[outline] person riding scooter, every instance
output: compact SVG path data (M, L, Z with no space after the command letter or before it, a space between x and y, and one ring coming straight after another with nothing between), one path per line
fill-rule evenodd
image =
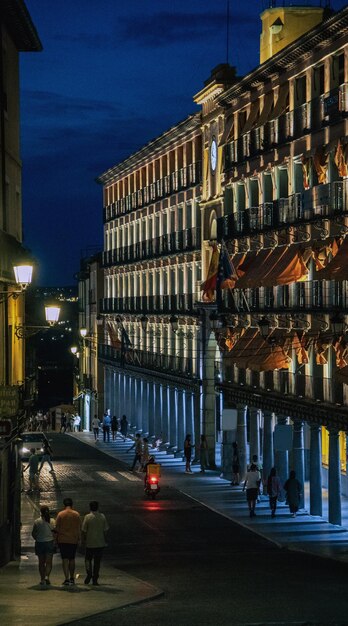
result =
M154 456L151 456L148 460L144 467L145 474L144 483L144 490L147 495L154 498L160 490L159 484L160 470L160 464L156 463Z

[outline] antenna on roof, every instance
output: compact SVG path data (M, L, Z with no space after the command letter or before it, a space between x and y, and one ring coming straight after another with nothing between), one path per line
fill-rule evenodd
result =
M228 65L229 61L229 31L230 11L230 0L227 0L227 15L226 34L226 62Z

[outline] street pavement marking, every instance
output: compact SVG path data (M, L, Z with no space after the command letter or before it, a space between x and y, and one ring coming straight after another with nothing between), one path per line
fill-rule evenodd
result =
M142 479L129 472L119 471L120 472L116 472L125 478L131 481L141 481Z
M111 474L107 472L96 472L97 475L104 479L108 481L118 482L118 478L112 474Z

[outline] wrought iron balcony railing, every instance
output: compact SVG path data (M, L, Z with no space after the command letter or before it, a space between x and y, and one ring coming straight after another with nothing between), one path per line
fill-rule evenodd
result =
M223 292L223 304L226 310L234 313L250 311L254 312L297 313L305 312L312 313L330 313L334 310L339 309L343 311L348 311L348 293L346 281L342 281L312 280L314 281L299 282L289 285L275 287L253 288L242 290L235 289L233 295L227 290Z
M180 356L140 350L139 349L129 348L123 351L109 345L101 344L98 347L98 356L100 360L108 362L120 367L131 366L136 368L156 371L158 373L162 372L174 376L182 377L183 375L191 379L196 379L197 368L194 359Z
M169 174L145 187L130 194L104 207L104 223L151 203L162 199L166 197L194 186L200 184L202 176L201 171L201 161L197 161Z
M307 103L302 104L291 111L284 113L274 120L269 121L228 143L224 148L225 170L229 170L232 167L247 160L300 137L307 133L316 131L326 126L334 124L345 118L348 112L348 83L344 83L330 92L324 94Z
M194 308L195 294L183 294L156 296L145 296L118 298L105 298L100 301L100 312L104 314L110 313L121 314L126 314L126 313L143 315L146 314L169 314L174 313L181 314L197 315L197 311Z
M315 186L300 193L295 193L288 197L264 203L258 206L247 208L235 213L218 218L217 240L223 239L227 240L247 236L269 230L278 229L290 224L310 223L324 217L335 217L340 214L348 212L348 179Z
M348 402L348 396L346 396L343 384L334 379L336 377L329 378L305 375L302 372L294 373L282 370L275 372L266 372L264 376L264 382L260 384L260 376L257 372L253 372L250 386L253 390L257 387L266 391L280 393L283 395L307 399L310 401L323 402L339 405L346 405ZM228 365L220 370L223 377L223 383L228 383L248 385L247 378L247 374L245 370L240 370L236 372L233 367Z
M148 259L200 249L201 245L201 229L197 227L175 232L151 239L115 249L103 252L103 265L106 266L120 265L137 262L143 260Z

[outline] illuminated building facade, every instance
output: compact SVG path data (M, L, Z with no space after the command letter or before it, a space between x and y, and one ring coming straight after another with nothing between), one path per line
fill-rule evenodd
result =
M219 387L224 399L224 406L237 408L237 429L224 433L224 458L228 460L232 440L238 440L244 467L254 454L263 459L264 479L275 463L283 481L293 467L300 481L310 480L310 502L306 503L312 514L322 514L322 483L329 488L329 521L341 524L341 492L348 493L346 457L348 358L345 338L347 307L347 211L347 154L348 8L334 15L317 8L307 20L308 31L291 42L291 25L303 17L304 8L268 8L261 16L264 29L261 38L261 65L228 89L214 94L212 102L204 91L196 98L203 103L203 120L206 108L215 109L215 140L223 155L217 174L223 188L214 203L223 203L223 215L217 217L217 238L232 265L228 284L222 292L218 310L223 316L217 336L221 347L222 381ZM285 30L287 46L276 45ZM221 111L224 111L224 124L220 124ZM211 138L207 147L214 151ZM207 231L202 238L210 240Z
M104 189L104 297L100 311L104 321L104 343L99 346L99 356L104 366L104 407L119 417L126 413L129 424L150 437L158 439L175 451L182 449L186 432L199 434L201 410L201 327L198 323L195 302L199 297L201 277L201 238L199 201L202 181L200 115L189 117L98 178Z
M41 44L29 14L22 0L4 0L1 4L1 14L0 35L1 39L0 70L0 261L0 420L9 418L12 422L12 432L16 434L20 398L19 391L24 382L24 342L16 337L15 327L24 323L24 296L12 297L10 293L18 290L12 267L23 259L22 236L21 179L21 166L19 138L19 53L41 50ZM17 467L15 444L11 441L6 443L0 437L0 564L8 561L15 553L19 554L19 516L20 474Z

